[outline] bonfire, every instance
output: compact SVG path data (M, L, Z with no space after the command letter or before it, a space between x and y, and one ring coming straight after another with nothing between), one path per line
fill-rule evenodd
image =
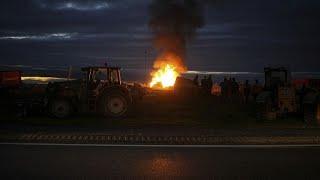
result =
M177 77L182 73L186 71L186 68L179 57L169 53L167 53L163 55L159 57L158 57L154 64L154 69L151 73L151 77L152 77L151 81L148 85L152 88L158 88L165 89L173 87L175 83Z

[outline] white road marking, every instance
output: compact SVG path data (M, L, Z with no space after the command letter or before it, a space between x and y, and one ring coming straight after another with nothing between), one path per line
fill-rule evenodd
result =
M278 148L299 147L320 147L320 144L286 144L266 145L175 145L165 144L161 145L145 144L69 144L49 143L0 143L0 145L7 145L28 146L59 146L80 147L141 147L162 148Z

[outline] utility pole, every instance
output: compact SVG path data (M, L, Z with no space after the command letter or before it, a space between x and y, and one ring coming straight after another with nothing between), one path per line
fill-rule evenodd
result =
M145 49L145 74L147 77L147 60L148 56L147 58L148 54L148 49Z
M67 77L69 81L71 79L72 73L72 66L69 66L68 73L68 77Z

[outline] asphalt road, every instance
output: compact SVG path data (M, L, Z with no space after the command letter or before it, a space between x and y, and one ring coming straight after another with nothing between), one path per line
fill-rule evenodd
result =
M319 179L320 175L320 147L222 147L218 148L210 147L114 147L88 146L76 146L4 145L0 145L0 157L1 163L0 178L5 179L12 178L33 179L37 178L42 179L48 178L57 179L61 178L68 179L93 179L97 178L124 179L177 179L181 178L192 179L285 179L302 179L306 178L313 179Z

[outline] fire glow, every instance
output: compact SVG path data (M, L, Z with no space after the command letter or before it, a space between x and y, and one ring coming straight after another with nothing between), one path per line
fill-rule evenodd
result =
M152 73L152 79L150 83L150 87L154 87L156 85L160 83L162 88L166 88L174 86L176 79L179 75L179 74L176 70L175 66L170 64L166 64L165 66Z
M169 88L174 86L177 77L182 73L186 71L186 69L181 60L181 58L175 55L170 53L166 53L159 57L157 59L154 64L154 69L151 73L151 77L152 77L151 81L148 85L152 88L162 88L164 89Z

